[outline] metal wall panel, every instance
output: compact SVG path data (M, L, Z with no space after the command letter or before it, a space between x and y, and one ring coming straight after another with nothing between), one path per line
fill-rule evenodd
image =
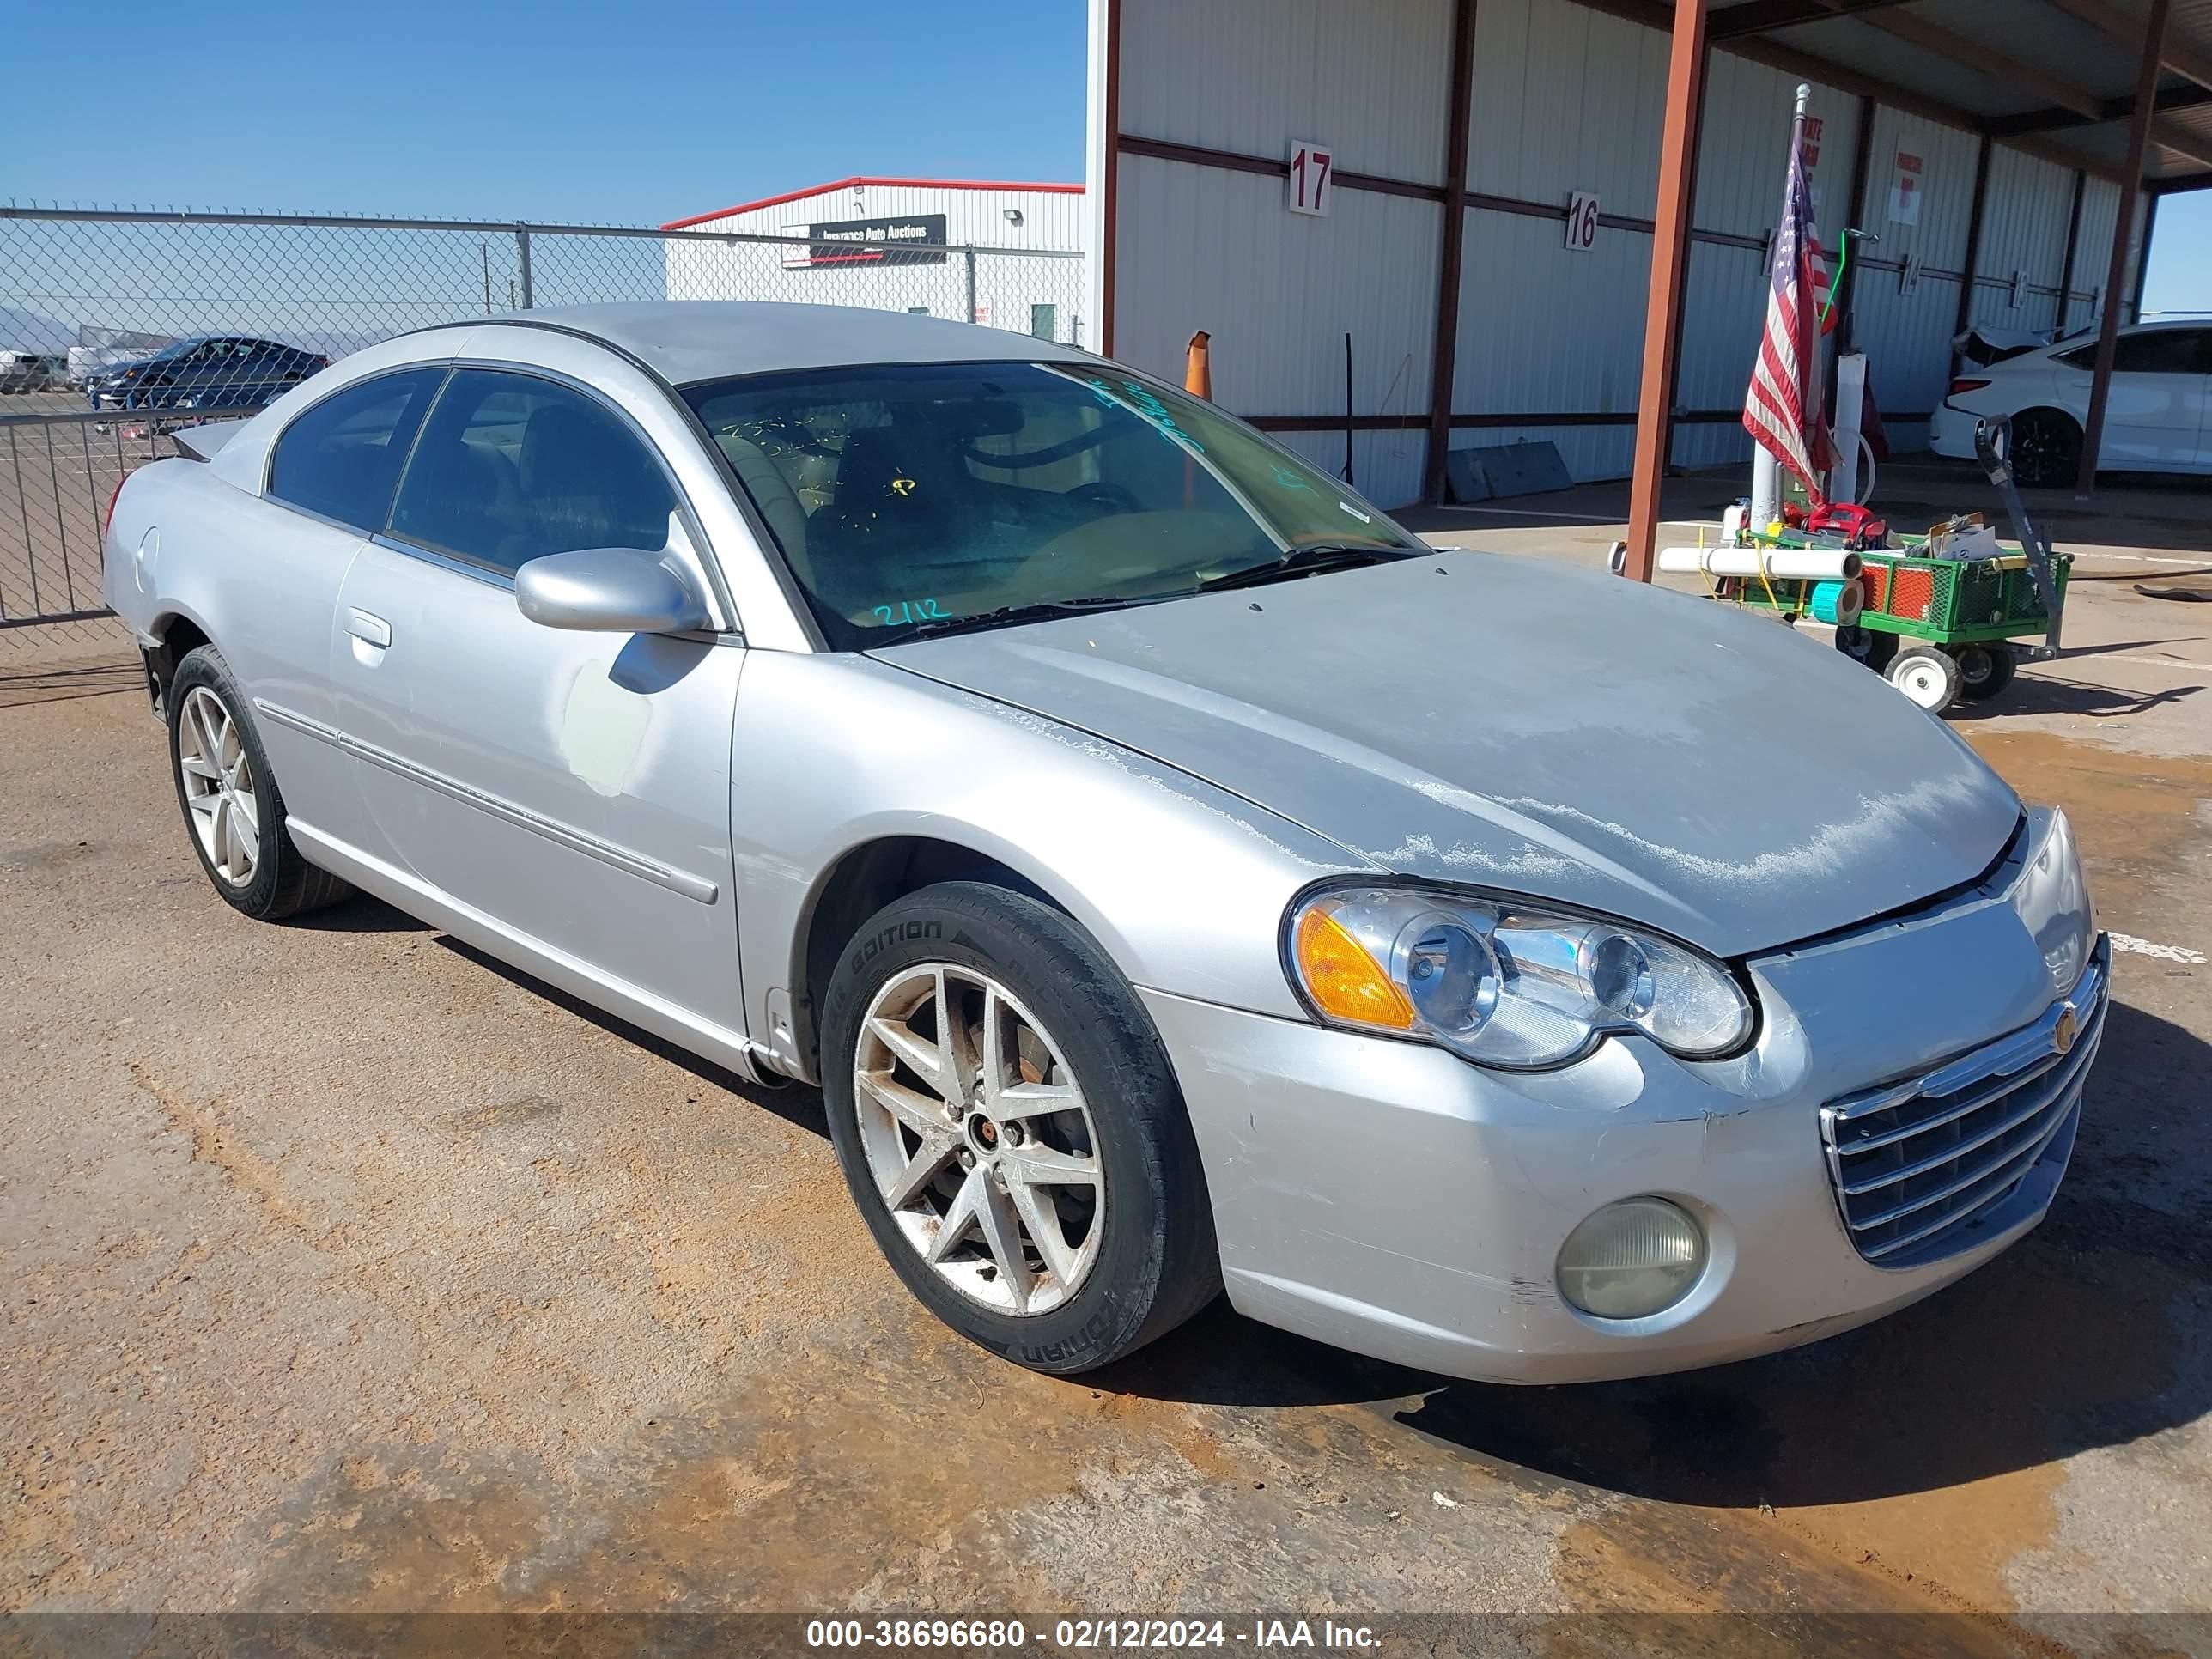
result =
M2106 282L2111 246L2121 198L2119 185L2092 178L2085 189L2072 289L2076 296L2071 303L2063 327L2069 331L2087 327L2097 320L2100 309L2094 297ZM2136 219L2139 227L2141 203Z
M1416 415L1425 408L1440 209L1430 203L1343 191L1328 222L1289 216L1277 179L1148 157L1121 160L1116 351L1156 373L1176 374L1192 329L1213 332L1216 392L1226 406L1255 414L1332 414L1342 409L1342 333L1357 337L1356 412ZM1342 168L1428 183L1440 179L1450 28L1447 0L1121 0L1121 131L1273 160L1292 136L1332 143ZM1472 193L1549 207L1589 191L1609 216L1652 216L1667 36L1571 0L1480 0L1476 14L1467 184ZM1476 206L1466 212L1454 410L1459 413L1633 415L1651 243L1648 234L1607 225L1589 252L1568 252L1559 220ZM1778 211L1795 76L1717 52L1709 65L1695 226L1701 232L1764 239ZM1929 272L1955 271L1963 262L1978 143L1973 136L1878 106L1869 146L1869 223L1885 261L1915 254ZM1766 270L1758 250L1699 241L1692 254L1678 407L1711 411L1740 405L1763 319ZM1857 328L1882 405L1902 415L1930 409L1946 384L1960 289L1956 280L1928 273L1905 295L1896 272L1869 266L1860 278ZM2037 286L2054 286L2063 252L2071 173L1999 148L1994 154L1984 270L2025 269ZM1811 111L1822 123L1813 173L1823 240L1833 246L1848 219L1860 100L1816 85ZM1579 477L1618 476L1628 467L1634 428L1621 424L1455 429L1455 447L1549 438ZM1360 434L1354 448L1361 486L1387 503L1419 488L1419 434ZM1678 427L1674 459L1686 465L1734 463L1749 453L1736 423L1706 421ZM1920 157L1917 223L1892 222L1887 204L1900 150ZM1301 434L1288 441L1336 469L1341 435ZM2098 188L2092 188L2075 287L2090 285ZM1908 422L1893 436L1909 445L1922 434Z
M1354 433L1352 445L1353 484L1364 496L1387 508L1419 499L1427 443L1425 432L1417 430ZM1344 476L1345 440L1342 431L1281 433L1269 434L1333 477Z
M1635 412L1652 239L1643 233L1603 228L1589 252L1567 252L1562 221L1472 212L1465 224L1454 413Z
M1120 115L1124 133L1274 159L1286 157L1286 141L1295 138L1329 145L1340 169L1430 184L1443 180L1452 16L1449 0L1121 0Z
M1468 167L1470 191L1563 206L1572 191L1595 192L1605 211L1649 219L1655 209L1658 134L1664 109L1667 44L1665 35L1567 0L1479 0Z
M1700 229L1764 238L1780 212L1789 131L1799 76L1717 52L1710 58L1706 79L1706 108L1701 128L1694 226ZM1850 174L1859 118L1858 97L1812 82L1808 117L1819 123L1816 136L1808 137L1808 175L1822 245L1835 247L1850 214Z
M2075 179L2073 171L2000 145L1993 149L1978 269L1979 277L1969 313L1971 321L1998 328L2045 329L2056 325L2057 287L2062 275ZM2016 304L2012 283L2014 272L2022 279Z
M1353 335L1353 409L1360 414L1418 414L1428 410L1443 212L1440 203L1348 190L1338 191L1326 218L1293 214L1284 209L1282 179L1130 155L1120 162L1117 358L1181 383L1187 340L1198 329L1210 332L1214 395L1224 406L1242 414L1337 414L1344 409L1344 335Z
M1501 446L1518 442L1553 442L1569 471L1577 482L1626 477L1631 470L1635 430L1633 423L1604 427L1547 427L1538 425L1505 428L1461 429L1452 434L1453 447Z
M1869 228L1881 234L1880 256L1894 260L1916 252L1927 268L1956 271L1965 259L1978 143L1972 135L1885 106L1878 106L1869 159ZM1918 223L1908 225L1890 217L1890 194L1900 152L1920 157Z

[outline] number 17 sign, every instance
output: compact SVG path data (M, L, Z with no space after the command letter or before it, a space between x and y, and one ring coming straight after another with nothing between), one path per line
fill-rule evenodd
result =
M1327 147L1307 141L1290 140L1287 206L1291 211L1324 217L1328 214L1334 185L1332 151Z

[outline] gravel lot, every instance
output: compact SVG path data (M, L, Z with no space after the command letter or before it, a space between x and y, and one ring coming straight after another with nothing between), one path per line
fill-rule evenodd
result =
M1652 1382L1525 1391L1439 1381L1270 1333L1219 1308L1110 1374L1053 1382L988 1359L924 1316L880 1261L839 1182L812 1091L748 1089L365 899L296 927L253 925L218 902L194 864L132 665L114 653L52 668L0 660L0 1238L9 1265L0 1367L0 1610L1231 1612L1759 1614L1677 1626L1699 1652L1765 1651L1778 1627L1884 1651L1857 1614L1942 1613L1911 1645L1977 1652L2118 1644L2112 1613L2212 1613L2212 635L2205 609L2136 596L2133 575L2179 574L2182 531L2113 529L2069 617L2079 655L2025 671L2013 699L1957 726L2026 793L2074 814L2106 925L2142 945L2116 956L2117 997L2071 1176L2045 1227L1984 1273L1886 1322L1795 1354ZM1595 557L1613 529L1469 515L1444 539Z

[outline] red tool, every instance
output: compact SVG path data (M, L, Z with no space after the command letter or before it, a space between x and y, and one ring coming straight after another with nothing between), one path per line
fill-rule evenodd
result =
M1887 523L1863 506L1831 503L1813 510L1805 526L1810 535L1825 532L1841 534L1845 548L1857 551L1886 545L1889 532Z

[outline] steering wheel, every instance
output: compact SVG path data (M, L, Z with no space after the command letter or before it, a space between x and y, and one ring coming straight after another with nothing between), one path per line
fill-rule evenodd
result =
M1114 514L1142 512L1142 501L1125 486L1104 481L1093 481L1078 486L1064 493L1064 499L1096 505Z

